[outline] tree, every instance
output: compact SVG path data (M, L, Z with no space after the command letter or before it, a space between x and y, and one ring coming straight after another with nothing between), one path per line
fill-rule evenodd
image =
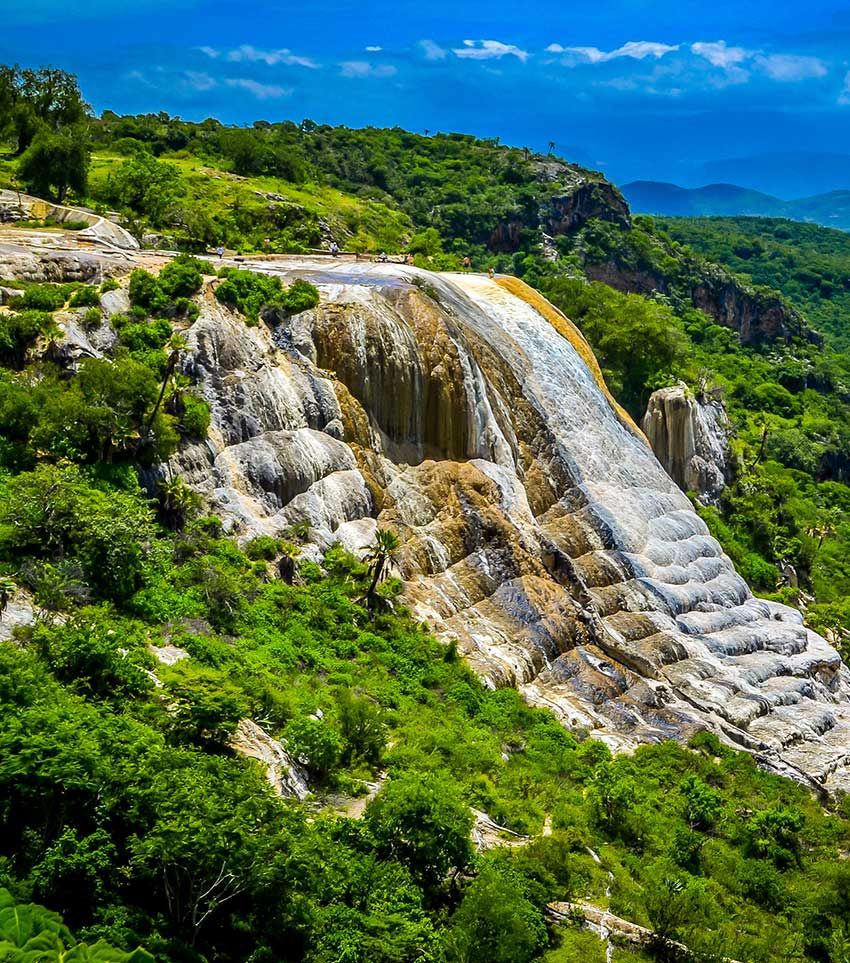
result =
M174 209L185 189L179 170L174 164L158 160L146 150L142 150L133 157L124 162L107 180L103 193L103 199L124 211L146 218L151 224L160 227L166 226Z
M45 129L37 136L19 162L18 173L20 179L30 193L43 197L54 196L61 204L70 189L80 196L86 193L89 163L89 152L81 131L56 133Z
M542 913L527 897L522 880L512 873L487 865L478 877L466 890L459 908L452 918L450 933L451 957L469 963L527 963L546 947L548 941L546 928Z
M381 851L405 864L413 875L426 890L436 891L449 873L458 874L466 868L472 856L470 836L473 823L472 813L460 796L454 784L438 773L409 773L392 779L366 809L365 820Z
M388 529L377 528L375 535L375 544L368 554L366 558L371 576L371 580L366 596L367 605L373 609L376 599L376 590L385 573L386 568L393 560L400 543L397 534Z
M181 934L194 945L201 929L207 921L256 882L258 868L267 864L281 827L281 812L261 772L253 767L234 767L229 759L177 748L166 752L150 774L149 782L132 801L138 815L149 825L129 841L130 864L137 877L150 887Z
M41 124L56 132L81 125L91 110L83 99L75 75L56 68L44 67L37 70L24 70L20 72L18 105L18 153L25 151L34 138L34 133ZM34 126L29 117L34 117L36 121Z
M87 119L90 109L83 99L75 76L65 71L49 67L36 70L22 70L16 66L0 66L0 136L11 134L16 138L18 156L27 150L41 130L56 132L81 125Z
M686 941L691 928L709 925L714 906L704 880L678 876L668 872L662 864L657 864L648 872L643 895L644 906L652 927L656 953L661 960L675 960L680 958L679 947L674 946L677 940Z

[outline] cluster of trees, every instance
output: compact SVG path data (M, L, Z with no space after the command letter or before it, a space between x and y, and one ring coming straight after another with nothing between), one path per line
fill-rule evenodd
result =
M80 196L86 193L89 158L87 123L90 111L82 96L75 77L67 72L54 68L29 69L0 65L0 142L8 138L13 141L15 154L19 157L18 175L22 184L33 193L47 197L55 196L61 203L70 189Z

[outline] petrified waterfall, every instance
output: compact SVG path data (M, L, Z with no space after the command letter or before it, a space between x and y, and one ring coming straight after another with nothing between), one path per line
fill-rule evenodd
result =
M725 409L720 400L696 398L683 384L656 390L650 398L642 426L651 447L664 468L682 490L694 492L703 504L716 504L728 478L732 474L728 438L730 428Z
M645 740L681 737L707 726L778 771L834 787L850 783L845 765L850 747L850 677L833 648L804 627L797 611L754 598L637 428L609 397L589 348L573 325L537 294L513 279L492 280L474 275L436 275L398 266L340 265L332 269L306 262L283 273L309 278L323 294L319 308L278 324L250 329L210 297L188 335L195 373L214 412L211 440L179 455L179 469L245 537L307 519L317 549L337 540L356 552L369 543L377 524L395 529L403 539L399 563L411 609L446 640L455 639L476 671L492 685L515 685L534 703L547 705L564 721L623 749Z
M779 772L832 788L850 788L850 674L828 643L805 628L797 611L754 598L637 428L609 397L592 353L575 327L535 292L513 279L434 274L403 266L288 259L242 263L247 268L309 279L321 290L320 306L289 319L252 327L217 301L208 285L199 297L200 315L187 331L187 368L212 408L212 425L207 442L180 450L172 467L205 496L240 540L308 521L313 556L337 540L356 553L371 544L377 525L393 528L402 539L398 563L410 608L444 640L455 639L472 666L490 685L516 685L532 703L549 706L562 720L624 750L646 739L682 738L706 726ZM122 275L147 255L49 250L0 250L4 276L48 277ZM675 416L664 427L675 435Z

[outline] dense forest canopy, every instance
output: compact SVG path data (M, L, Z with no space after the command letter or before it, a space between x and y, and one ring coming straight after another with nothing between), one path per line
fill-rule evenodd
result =
M510 270L536 285L584 329L618 398L639 419L652 389L680 381L722 390L734 423L738 473L717 508L699 510L755 590L804 605L811 625L843 633L850 624L850 408L844 235L790 223L630 220L618 193L599 176L553 158L462 135L265 123L241 129L156 115L91 118L74 80L58 71L0 71L0 131L9 144L0 166L1 181L118 214L140 237L167 238L188 251L155 276L139 269L129 281L130 308L109 320L116 340L104 357L73 364L55 349L58 312L72 311L91 329L105 323L102 300L114 285L2 283L13 295L0 320L0 610L24 587L38 610L38 620L0 648L0 959L27 960L29 938L49 941L41 959L145 960L140 944L158 960L515 963L606 959L603 943L574 926L551 926L546 905L575 898L597 901L658 934L647 952L617 947L614 960L677 958L671 940L687 941L695 959L848 961L850 949L850 810L846 799L821 800L702 733L688 747L657 745L620 757L507 690L491 691L396 604L398 582L380 577L394 544L386 535L364 561L332 548L320 562L295 563L304 528L237 547L180 478L169 477L151 498L138 473L207 434L210 412L176 362L210 264L191 255L219 241L239 250L302 251L336 238L346 250L410 252L421 266ZM279 799L259 765L232 752L234 732L247 717L284 742L309 777L312 800ZM266 306L291 314L315 304L316 290L230 269L217 281L216 296L250 326ZM785 329L750 340L698 307L695 293L713 285L783 317ZM471 846L472 806L525 840L479 853ZM776 588L783 564L795 565L800 586ZM170 665L155 657L167 645L189 655ZM31 920L26 936L8 926L9 914Z

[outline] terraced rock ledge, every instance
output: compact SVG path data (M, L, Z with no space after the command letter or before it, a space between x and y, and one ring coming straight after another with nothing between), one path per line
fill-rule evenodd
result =
M278 532L292 523L308 520L316 551L337 540L357 553L370 543L377 525L395 529L403 540L398 565L412 610L444 640L455 640L475 670L493 686L514 685L534 704L549 706L559 718L624 751L646 741L686 737L705 727L756 755L763 766L827 789L850 788L850 674L833 648L805 627L797 611L755 598L630 420L609 397L591 351L576 328L544 299L515 279L433 274L410 267L287 257L245 260L238 266L312 281L322 294L317 309L252 328L213 298L211 279L200 296L200 316L187 330L186 371L196 379L213 412L209 440L179 452L172 467L205 497L239 537ZM55 277L65 269L120 276L137 262L151 269L158 259L146 253L77 251L69 238L29 244L24 235L0 246L0 276Z

